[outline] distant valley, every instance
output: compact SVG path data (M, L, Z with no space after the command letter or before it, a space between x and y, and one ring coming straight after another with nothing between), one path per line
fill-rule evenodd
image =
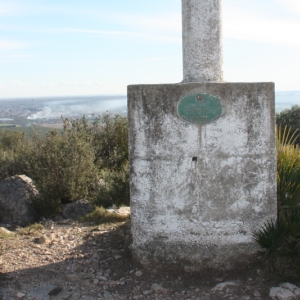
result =
M84 114L87 118L92 119L106 112L113 114L127 115L127 95L98 95L96 96L80 96L58 97L21 98L9 99L0 99L0 128L26 127L37 126L48 128L62 128L62 121L61 117L68 118L81 118ZM276 113L295 105L300 105L300 91L280 91L275 93Z
M84 115L88 118L92 119L106 112L113 114L127 115L127 97L123 95L101 96L54 97L36 98L1 99L0 100L0 128L26 127L37 126L55 128L62 128L62 117L67 118L79 118Z

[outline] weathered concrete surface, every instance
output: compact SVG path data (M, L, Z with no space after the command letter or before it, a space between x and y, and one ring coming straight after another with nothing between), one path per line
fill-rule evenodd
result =
M221 0L182 0L182 28L183 50L183 82L219 82L223 81L223 64L221 18Z
M206 267L230 268L237 263L247 260L256 251L256 246L252 241L252 232L268 219L276 217L275 122L274 99L274 83L183 83L171 85L137 85L128 87L131 178L131 215L133 240L132 249L134 254L143 265L147 266L156 263L162 265L168 263L194 270ZM184 121L177 115L177 105L180 99L187 95L204 92L213 95L220 99L223 109L221 117L211 123L204 125L192 124Z

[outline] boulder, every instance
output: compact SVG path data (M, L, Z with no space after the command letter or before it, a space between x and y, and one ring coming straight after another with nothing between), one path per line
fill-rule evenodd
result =
M67 219L77 220L78 219L92 212L93 212L93 208L89 201L83 199L65 205L63 208L63 217Z
M269 295L272 299L281 300L299 299L300 292L300 288L297 286L290 283L284 283L280 284L278 285L280 286L271 288Z
M38 215L32 206L32 199L38 196L38 192L31 179L24 175L17 175L5 179L0 182L0 223L4 223L13 224L24 227L33 222L37 219Z

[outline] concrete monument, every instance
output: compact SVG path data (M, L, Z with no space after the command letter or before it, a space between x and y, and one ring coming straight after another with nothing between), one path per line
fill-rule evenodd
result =
M131 176L131 212L133 241L132 250L136 258L145 266L159 266L170 265L191 270L198 270L204 268L232 268L237 263L247 261L257 249L252 240L252 232L270 218L276 218L276 181L274 87L274 83L223 83L221 28L221 0L182 0L183 22L183 82L176 84L146 85L136 85L128 86L128 98Z

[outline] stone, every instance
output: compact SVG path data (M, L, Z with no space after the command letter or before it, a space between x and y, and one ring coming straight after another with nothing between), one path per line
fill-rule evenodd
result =
M25 297L27 295L21 292L18 292L16 296L18 299L21 299Z
M297 286L290 283L283 283L278 285L281 287L287 289L294 293L296 296L300 295L300 288Z
M93 212L93 208L89 201L83 199L81 200L75 201L71 203L64 205L63 210L63 217L67 219L77 220L78 219L92 212Z
M109 291L104 291L103 294L104 299L111 300L115 300L115 297L108 292Z
M51 240L46 236L44 235L40 237L35 239L34 242L38 244L50 244Z
M229 281L221 283L220 283L216 285L216 286L211 289L211 290L215 292L215 291L219 291L223 290L223 289L231 286L235 286L238 285L238 282L234 281Z
M98 279L101 281L107 281L108 280L107 277L103 276L97 276L97 280Z
M271 289L269 295L272 298L278 300L287 300L292 299L296 296L293 292L288 289L281 287L274 287L272 288Z
M135 271L135 276L139 277L143 275L143 272L141 271L137 271L136 273Z
M32 205L32 199L38 197L38 192L35 186L30 178L24 175L17 175L5 179L0 182L0 223L8 223L13 224L24 227L36 221L38 216Z
M150 290L145 290L144 292L143 290L143 295L145 295L145 296L150 294L153 292Z
M156 283L155 283L151 285L151 291L153 291L155 293L164 293L168 291L160 285Z

